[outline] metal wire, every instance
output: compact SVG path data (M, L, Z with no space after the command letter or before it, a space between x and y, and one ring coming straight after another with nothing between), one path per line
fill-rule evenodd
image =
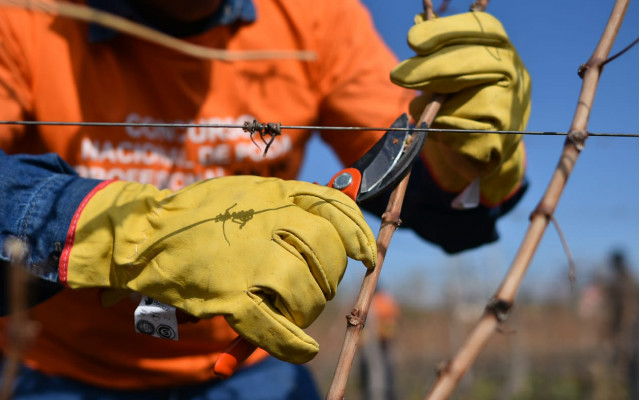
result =
M515 134L549 136L566 136L568 132L544 131L526 131L504 130L499 131L489 130L440 129L438 128L402 128L380 127L330 126L288 125L280 125L280 129L319 130L366 131L420 131L442 133L476 133L499 134ZM243 129L245 125L235 124L217 124L195 123L139 123L117 122L74 122L52 121L6 121L2 120L0 125L47 126L82 126L105 127L148 127L153 128L157 127L168 128L222 128ZM639 133L615 133L589 132L588 135L596 137L616 137L635 138L639 137Z

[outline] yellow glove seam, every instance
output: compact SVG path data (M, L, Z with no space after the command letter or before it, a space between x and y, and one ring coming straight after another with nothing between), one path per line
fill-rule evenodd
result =
M307 192L298 192L290 196L294 198L300 196L306 196L315 198L319 199L322 203L326 204L332 207L353 222L359 229L361 234L366 236L365 232L370 229L368 225L364 228L350 215L344 212L339 208L333 205L332 202L317 195L313 193ZM377 249L371 245L369 241L365 241L370 253L372 254L373 262L371 266L367 266L368 269L374 268L376 264L377 260ZM355 208L344 202L334 198L333 202L336 202L354 211L355 212L360 213L359 209ZM330 189L337 191L343 196L348 196L340 191L335 189ZM295 199L292 203L296 204ZM366 220L364 223L366 224ZM375 238L374 241L375 244Z

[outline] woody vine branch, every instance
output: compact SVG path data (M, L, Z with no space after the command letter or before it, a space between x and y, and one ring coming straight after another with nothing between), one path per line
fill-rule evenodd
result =
M484 313L467 339L454 357L442 370L438 379L427 396L428 400L447 399L454 390L457 384L476 358L489 339L505 319L513 304L515 296L545 230L549 223L558 203L563 190L580 153L583 149L588 136L587 125L598 83L604 63L612 47L628 6L629 0L617 0L613 8L606 27L594 52L587 63L582 68L583 82L576 109L568 136L564 144L563 150L550 182L541 200L531 216L530 224L522 243L503 282L486 307Z

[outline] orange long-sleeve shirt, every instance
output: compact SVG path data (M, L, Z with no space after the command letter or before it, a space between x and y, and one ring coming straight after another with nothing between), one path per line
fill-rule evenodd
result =
M308 2L293 0L255 0L257 19L255 23L218 27L187 40L204 46L234 50L307 50L315 52L318 59L312 62L287 59L224 62L197 59L122 34L104 43L88 43L87 24L72 19L0 6L0 120L151 122L241 123L252 120L297 125L387 126L406 109L411 94L389 83L388 72L396 61L375 32L366 10L355 0L328 0ZM241 129L213 128L170 129L172 128L45 126L34 127L0 126L0 148L9 153L32 153L57 152L84 177L130 180L176 189L202 179L235 174L255 174L295 179L310 135L308 131L286 131L274 141L266 156ZM180 341L158 339L134 333L133 314L138 300L128 298L109 308L102 307L96 290L65 290L32 310L31 315L44 327L25 358L26 365L46 373L62 375L96 385L117 388L161 387L199 382L212 378L212 364L235 335L221 317L180 326ZM321 134L346 165L354 161L373 144L380 134L332 131ZM0 334L5 334L5 321L0 321ZM0 337L0 343L6 347L6 338Z

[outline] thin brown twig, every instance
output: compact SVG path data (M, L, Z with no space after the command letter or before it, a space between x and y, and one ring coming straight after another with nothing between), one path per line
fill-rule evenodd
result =
M615 54L609 57L604 61L602 62L601 67L601 68L608 63L615 60L616 59L628 51L639 42L639 38L636 38L636 39ZM579 74L582 78L582 69L583 68L579 69Z
M445 13L447 11L451 0L442 0L436 11L437 16L438 15L441 15Z
M584 71L583 83L570 131L578 138L567 137L560 159L547 188L531 219L529 227L518 252L504 280L493 298L487 306L484 313L465 342L454 357L445 367L427 396L427 400L445 399L449 397L464 374L469 368L489 339L496 331L500 323L504 321L514 301L516 293L549 221L548 215L552 215L587 137L586 128L603 63L610 51L625 14L629 0L617 0L610 15L609 20L600 40Z
M365 323L370 305L392 235L400 223L399 218L404 197L409 178L409 173L399 184L392 193L382 220L377 240L377 264L374 268L367 271L356 303L351 313L347 318L347 329L335 373L326 397L329 400L343 399L348 378L358 346L359 337Z
M426 20L430 20L435 18L436 16L433 5L431 1L432 0L423 0L424 14Z
M402 205L410 175L409 172L393 191L388 202L386 210L382 217L381 225L377 239L377 264L375 268L368 270L364 278L356 304L347 318L347 327L345 337L333 378L326 397L327 400L338 400L343 399L350 371L357 351L360 334L364 326L372 299L383 264L385 256L393 234L401 222L400 217ZM425 108L416 125L421 127L423 123L430 126L438 112L445 96L435 94ZM435 17L431 0L424 0L425 16L428 20Z
M39 325L35 322L30 320L27 315L27 291L29 275L24 266L28 251L26 244L18 238L10 238L5 241L5 252L10 257L9 276L9 307L10 313L7 336L8 340L7 352L3 355L5 359L0 380L0 400L11 399L14 381L19 370L23 354L28 349L39 330Z
M542 214L546 218L552 222L557 232L562 245L568 260L569 264L569 272L568 276L571 286L572 290L574 289L576 280L576 270L577 270L574 259L571 252L567 241L563 233L559 223L553 214L547 213L547 210L538 208L531 213L530 218L531 219L537 214ZM578 145L580 150L583 148L584 144L582 142Z
M485 11L488 4L489 0L476 0L470 7L470 11Z
M576 279L576 274L577 268L569 246L567 241L556 218L552 215L550 215L551 220L555 227L561 242L568 260L569 266L569 272L568 276L572 289L575 289Z

